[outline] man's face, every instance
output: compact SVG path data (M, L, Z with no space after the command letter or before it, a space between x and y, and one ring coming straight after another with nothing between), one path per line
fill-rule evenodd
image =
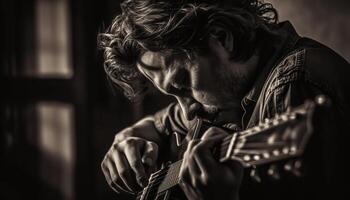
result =
M187 119L191 120L197 115L204 118L211 119L220 111L234 109L240 106L240 101L247 91L250 84L251 70L252 67L246 66L246 63L236 63L231 60L228 53L218 40L212 39L208 41L208 48L196 53L195 59L190 59L185 55L176 54L169 52L154 52L148 51L142 54L138 62L137 66L141 73L147 77L161 92L175 97L179 103Z

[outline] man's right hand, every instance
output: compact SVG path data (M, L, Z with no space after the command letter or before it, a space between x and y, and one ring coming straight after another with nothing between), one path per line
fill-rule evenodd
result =
M138 137L130 136L135 134L129 132L134 130L131 128L118 133L114 142L102 161L101 166L103 172L108 183L117 193L122 191L133 194L137 191L146 186L147 186L149 175L156 170L156 163L158 155L158 145L154 142Z

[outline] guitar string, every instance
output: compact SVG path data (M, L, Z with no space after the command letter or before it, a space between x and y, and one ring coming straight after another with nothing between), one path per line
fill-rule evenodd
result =
M226 144L230 142L232 138L232 135L230 135L226 137L222 140L222 146L226 146ZM151 175L151 177L154 176L156 176L166 170L160 170L156 172Z
M175 172L177 172L176 167L170 167L166 170L162 170L155 173L157 174L151 178L153 179L150 179L151 184L155 185L156 184L161 181L166 177L168 176L169 177L173 175L174 175ZM239 132L239 139L244 139L250 136L252 136L260 132L269 128L271 128L271 125L263 128L258 131L254 130L254 128L251 128L241 132ZM232 138L232 135L230 135L223 139L221 145L221 149L220 147L221 152L220 153L224 152L228 150L229 144ZM260 151L248 150L241 150L241 152L258 152ZM258 146L260 145L258 143L254 145L254 143L253 143L249 145ZM178 174L175 174L175 178L178 179ZM278 124L274 124L275 127ZM162 175L166 174L165 175L165 176Z
M229 146L229 143L232 138L231 134L230 136L227 137L223 139L223 141L220 146L221 146L220 149L221 150L225 150L225 149L227 150ZM163 174L169 170L168 168L167 170L161 169L163 170L159 170L159 171L154 173L151 178L154 179L159 178L163 178L163 176L160 177L159 175ZM169 169L171 165L175 165L178 162L183 160L180 160L170 165L169 167Z
M149 184L155 185L159 183L165 179L167 177L169 177L175 175L175 178L178 179L179 179L177 171L177 167L181 167L179 166L175 166L177 165L181 162L182 164L182 160L180 160L170 165L169 167L169 168L165 170L163 169L157 172L154 172L158 174L152 176ZM227 150L229 146L229 142L226 141L230 141L231 138L232 140L232 136L230 135L223 140L227 140L221 144L221 150L225 149ZM170 167L170 166L174 166L172 167ZM177 183L179 182L177 181L176 181ZM151 187L150 190L152 189Z
M175 177L173 178L169 178L168 182L174 182L178 183L178 178L179 180L178 174L178 170L177 168L181 166L175 166L181 163L178 161L182 161L183 160L179 160L171 165L172 167L169 166L169 168L161 171L163 173L157 173L157 176L153 176L150 182L153 186L157 184L159 184L167 177ZM242 153L257 154L264 153L259 151L246 149L244 150L240 150L239 154L240 153ZM229 143L225 142L224 141L221 145L221 151L223 152L227 151L229 147ZM225 140L230 139L233 137L231 136L224 139ZM251 144L254 145L254 143Z
M182 162L182 160L180 160L178 161L174 163L173 163L172 167L167 168L169 169L164 170L164 173L162 174L168 173L165 175L171 174L174 168L175 170L177 166L178 167L181 167L179 166ZM159 179L165 178L167 176L156 176L158 177L154 177L151 181Z
M167 168L169 169L164 170L166 169L158 170L160 171L153 173L155 174L152 174L150 181L154 180L155 179L161 179L166 176L160 176L166 174L167 171L168 173L171 168L170 166L173 166L180 161L183 161L181 160L178 161L172 164ZM228 149L229 145L227 142L223 142L221 145L221 148L219 149L223 150ZM229 137L232 138L232 137L233 136Z
M173 165L178 162L181 161L180 159L179 161L177 161L166 167L160 170L158 170L158 171L151 174L150 180L157 177L158 176L163 174L167 171L167 167L168 168L172 165Z
M181 166L177 166L181 163L182 163L182 160L180 160L178 161L174 163L173 163L172 167L170 167L166 170L163 171L166 172L167 172L165 176L158 177L154 178L151 182L150 180L149 186L150 184L149 192L150 192L156 189L157 188L151 188L154 187L156 185L161 184L161 181L165 180L162 178L168 177L172 177L170 176L176 175L175 178L178 179L178 173L174 173L177 171L176 169ZM178 181L175 182L178 183ZM157 189L159 189L158 187ZM173 183L173 180L172 181Z
M171 167L170 167L166 170L164 170L164 169L154 173L149 181L153 184L155 184L162 180L166 177L172 175L174 173ZM232 135L228 135L230 136L225 137L222 141L220 149L220 153L221 153L220 157L222 157L227 154L226 153L224 154L221 152L225 152L228 150L230 142L232 138ZM258 132L251 132L251 128L246 130L239 133L239 138L237 139L245 138L249 136L253 135ZM247 136L247 133L251 133L249 134ZM172 164L172 165L176 163L176 162Z
M250 142L249 143L245 143L244 147L246 148L244 149L254 148L258 148L273 149L282 147L286 146L286 142L273 142L273 144L264 143L260 142L254 142L256 143Z
M230 135L223 139L223 142L221 144L221 149L228 148L229 143L232 138L232 136ZM167 170L162 169L156 172L151 175L151 179L156 178L158 177L156 176L158 176L165 173ZM172 165L176 163L176 162L172 164L170 165ZM161 176L160 178L162 178Z

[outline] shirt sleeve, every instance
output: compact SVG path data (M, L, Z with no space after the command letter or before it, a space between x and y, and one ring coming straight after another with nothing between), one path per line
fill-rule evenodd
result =
M162 163L169 161L176 161L181 158L182 150L181 146L184 139L185 139L189 129L188 127L191 127L195 121L190 121L186 120L182 113L182 111L178 103L171 103L170 105L163 109L157 112L154 116L154 124L156 128L163 140L165 145L165 149L160 153L159 158L159 162Z
M174 133L175 132L182 135L186 135L188 131L188 129L190 122L186 120L182 113L182 111L178 103L171 103L170 105L163 109L157 112L154 116L154 123L157 130L159 132L162 134L168 135L168 136Z

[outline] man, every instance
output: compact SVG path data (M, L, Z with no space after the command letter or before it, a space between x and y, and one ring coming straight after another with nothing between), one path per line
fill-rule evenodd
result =
M163 93L175 97L177 101L154 115L145 118L117 134L101 165L107 181L115 191L133 193L146 186L149 174L154 171L165 158L172 160L177 157L180 150L179 144L187 144L180 172L181 186L188 199L248 199L256 197L275 199L303 199L339 195L343 192L340 181L346 171L343 159L336 160L341 155L345 133L341 127L346 121L345 113L349 110L346 93L347 81L345 76L349 71L349 64L332 50L310 39L299 37L289 22L278 23L277 12L270 4L255 0L126 0L121 4L122 13L116 17L107 32L100 35L100 43L105 55L105 69L109 79L114 83L124 89L124 93L130 98L136 98L144 93L149 82ZM255 183L249 178L243 177L242 165L235 163L221 163L214 159L211 150L214 145L230 132L249 128L290 108L302 104L305 99L313 98L319 94L325 94L332 100L332 106L328 115L321 118L328 123L319 123L315 129L322 131L314 137L310 150L305 157L305 165L308 169L306 175L302 177L284 175L282 179L275 166L267 170L263 166L261 170L264 175L269 170L272 178L265 177L262 183ZM186 134L199 118L213 125L198 138L192 138Z

